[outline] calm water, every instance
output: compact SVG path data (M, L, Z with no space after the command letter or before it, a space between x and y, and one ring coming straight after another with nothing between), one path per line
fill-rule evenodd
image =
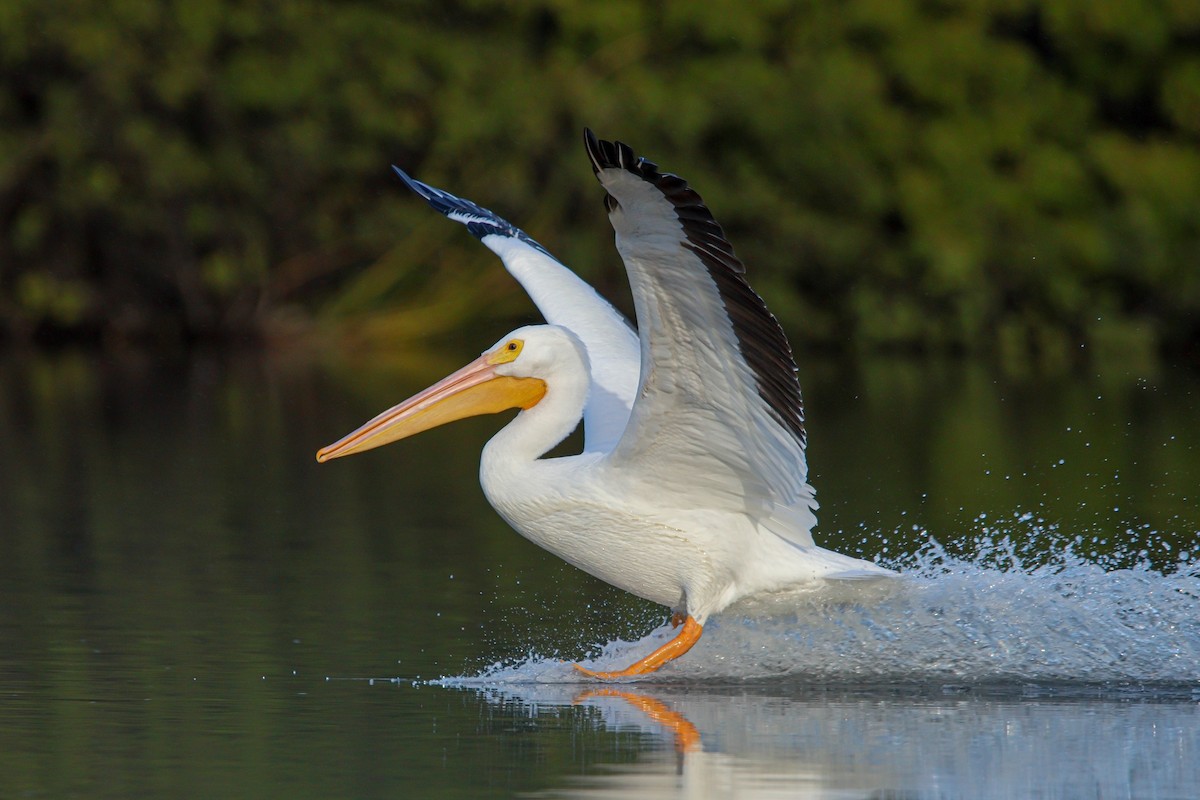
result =
M475 475L479 447L500 420L476 420L343 461L317 466L314 450L474 354L470 346L423 363L313 363L281 356L0 355L0 797L182 797L1194 797L1200 776L1200 463L1200 375L1183 368L1114 366L1056 377L1006 376L974 363L892 361L802 364L824 543L901 566L909 576L887 597L793 600L717 619L693 654L651 681L607 687L577 682L561 658L621 663L662 635L663 612L567 568L508 531L482 500Z

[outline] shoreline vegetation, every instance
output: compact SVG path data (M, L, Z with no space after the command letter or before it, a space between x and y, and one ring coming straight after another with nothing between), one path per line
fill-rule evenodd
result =
M977 3L632 4L610 7L578 2L497 3L209 4L83 1L68 7L16 0L0 19L0 343L203 344L282 343L371 349L450 337L458 329L531 318L534 309L488 250L409 193L391 174L389 164L494 210L529 233L628 312L625 279L579 139L585 123L685 177L705 198L798 351L983 354L1055 365L1112 357L1200 361L1200 9L1185 3L997 0Z

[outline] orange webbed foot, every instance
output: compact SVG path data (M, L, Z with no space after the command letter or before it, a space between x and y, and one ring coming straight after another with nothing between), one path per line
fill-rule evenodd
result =
M595 671L577 664L573 665L576 670L590 677L602 680L612 680L645 674L656 671L668 662L682 656L692 648L702 635L703 627L689 615L683 621L683 629L671 640L647 656L623 670L615 671Z

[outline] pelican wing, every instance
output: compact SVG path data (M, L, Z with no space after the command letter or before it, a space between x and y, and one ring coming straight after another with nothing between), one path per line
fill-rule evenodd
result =
M613 448L626 426L637 385L640 359L637 336L624 317L589 285L556 259L541 245L522 231L491 211L410 177L397 167L393 167L399 177L432 207L447 217L462 224L486 246L499 256L507 269L526 291L548 322L568 329L583 342L589 356L591 379L589 397L584 413L585 451L608 451Z
M743 277L744 268L700 196L676 175L660 173L655 164L635 156L627 145L599 140L588 130L584 139L595 173L607 192L606 205L630 279L637 314L641 351L641 380L629 424L610 458L613 466L653 472L657 484L672 480L680 498L703 497L707 506L716 503L750 514L776 533L799 544L810 544L816 504L807 476L802 400L791 350L781 327Z

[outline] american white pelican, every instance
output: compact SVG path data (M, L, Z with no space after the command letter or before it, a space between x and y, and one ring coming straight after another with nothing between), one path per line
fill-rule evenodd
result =
M490 212L399 174L437 209L466 225L502 258L553 324L523 327L507 335L467 366L378 416L316 454L320 462L384 445L459 418L517 408L520 413L483 448L479 478L488 501L512 527L535 543L602 580L673 610L672 623L683 628L673 640L622 671L601 672L575 667L596 678L617 678L651 672L688 651L697 642L708 617L747 597L820 581L871 578L893 574L873 564L815 546L811 534L816 504L807 476L802 404L795 365L783 330L742 276L745 270L699 195L680 177L663 173L624 144L599 140L588 130L584 142L596 176L607 191L605 202L630 279L639 326L637 366L629 356L634 334L611 307L532 239ZM579 455L542 459L579 424L585 417L585 450Z

